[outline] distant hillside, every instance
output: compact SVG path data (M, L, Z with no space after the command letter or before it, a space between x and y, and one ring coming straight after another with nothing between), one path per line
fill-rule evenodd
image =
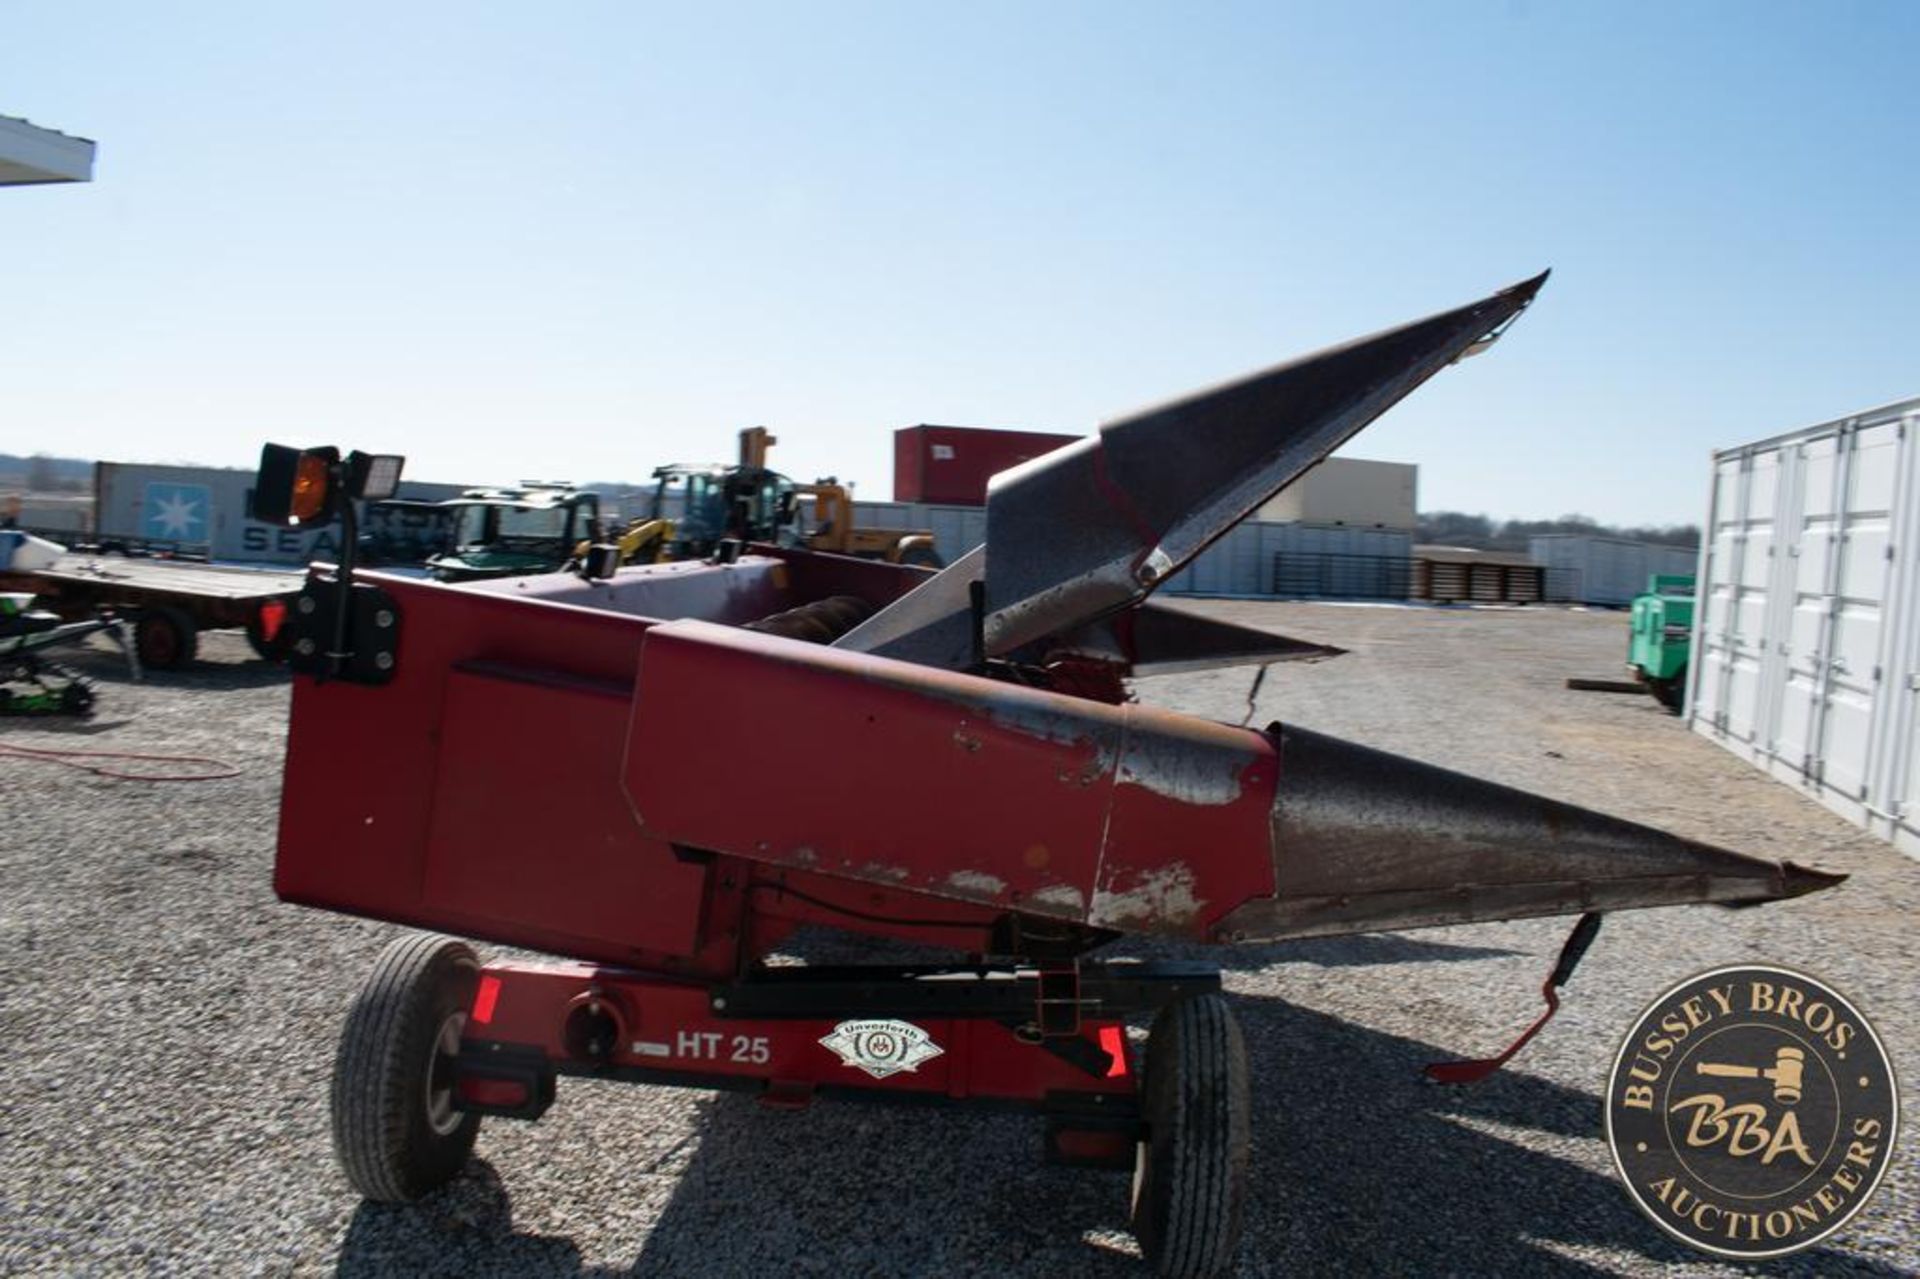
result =
M38 492L83 491L91 488L93 463L90 459L54 457L42 454L27 456L0 453L0 486L25 489Z
M1484 514L1436 511L1419 513L1417 536L1422 543L1492 550L1527 551L1529 538L1537 535L1568 533L1620 538L1687 549L1698 549L1701 530L1695 525L1628 527L1606 525L1583 515L1573 514L1550 520L1496 520Z

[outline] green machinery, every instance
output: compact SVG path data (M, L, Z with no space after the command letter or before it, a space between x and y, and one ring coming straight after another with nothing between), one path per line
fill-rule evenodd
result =
M559 570L571 557L577 545L592 538L599 513L599 495L560 483L527 482L516 488L470 490L439 505L452 513L451 549L430 557L425 563L433 576L443 581L464 581Z
M32 594L0 591L0 715L90 715L96 693L92 681L39 655L42 649L62 644L74 644L100 630L111 633L126 654L135 679L141 676L131 625L109 614L67 623L55 612L32 608Z
M1695 602L1696 580L1692 575L1653 574L1649 579L1648 590L1634 599L1632 606L1628 667L1664 706L1677 715L1683 707Z

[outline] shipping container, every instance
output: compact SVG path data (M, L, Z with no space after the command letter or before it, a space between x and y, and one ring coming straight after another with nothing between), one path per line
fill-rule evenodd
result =
M1651 574L1685 574L1693 572L1699 554L1698 550L1588 534L1542 534L1529 539L1529 558L1570 584L1572 602L1618 607L1628 606L1636 596L1644 592Z
M939 506L922 503L878 502L857 501L854 505L855 527L931 531L935 539L935 548L943 563L949 564L985 541L986 513L984 508L972 506Z
M62 494L31 493L0 497L0 514L11 514L19 526L45 534L50 533L74 535L90 532L93 525L93 498L87 494Z
M95 537L104 543L116 538L169 545L219 561L304 565L313 559L327 560L338 554L338 526L309 531L265 525L248 518L254 471L227 468L102 462L95 463ZM441 500L459 495L464 486L402 480L398 497L421 500Z
M1269 597L1279 594L1344 598L1407 598L1410 592L1412 534L1397 530L1250 521L1239 524L1161 587L1167 594Z
M1687 712L1691 727L1912 854L1920 855L1920 572L1920 398L1716 453L1705 546L1700 557Z
M927 425L898 429L894 437L894 501L899 502L970 506L984 506L988 480L995 474L1076 441L1079 436L1050 433Z

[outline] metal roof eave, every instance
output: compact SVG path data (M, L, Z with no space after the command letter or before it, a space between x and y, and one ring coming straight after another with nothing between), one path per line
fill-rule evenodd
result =
M71 136L34 125L23 119L0 116L0 186L40 185L91 181L96 145L92 140Z

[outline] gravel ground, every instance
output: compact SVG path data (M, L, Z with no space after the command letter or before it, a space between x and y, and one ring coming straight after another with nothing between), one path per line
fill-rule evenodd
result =
M456 1274L1139 1274L1121 1175L1044 1167L1035 1122L1019 1117L824 1104L795 1115L765 1111L745 1097L562 1081L561 1103L538 1125L490 1122L467 1176L421 1205L400 1209L359 1204L331 1162L324 1088L344 1007L393 928L276 904L268 881L288 688L232 634L217 634L195 672L125 684L107 650L80 659L107 683L91 724L4 723L0 744L215 755L243 769L235 779L173 786L111 781L36 762L0 758L0 956L0 1272ZM1216 603L1209 610L1354 650L1328 664L1275 668L1259 700L1260 720L1282 718L1753 852L1851 872L1842 889L1748 913L1689 908L1610 917L1555 1023L1506 1071L1472 1090L1440 1090L1417 1082L1423 1062L1496 1050L1530 1019L1567 922L1542 920L1221 952L1256 1071L1255 1167L1242 1273L1733 1273L1669 1242L1628 1203L1600 1139L1602 1082L1619 1039L1647 1001L1693 971L1749 959L1803 967L1834 982L1872 1016L1906 1080L1920 1079L1920 946L1914 938L1920 866L1678 726L1648 699L1564 691L1566 675L1614 676L1626 637L1620 614ZM1825 1247L1755 1269L1768 1273L1920 1274L1920 1170L1911 1121L1877 1199ZM1245 708L1245 671L1143 681L1144 699L1237 722Z

